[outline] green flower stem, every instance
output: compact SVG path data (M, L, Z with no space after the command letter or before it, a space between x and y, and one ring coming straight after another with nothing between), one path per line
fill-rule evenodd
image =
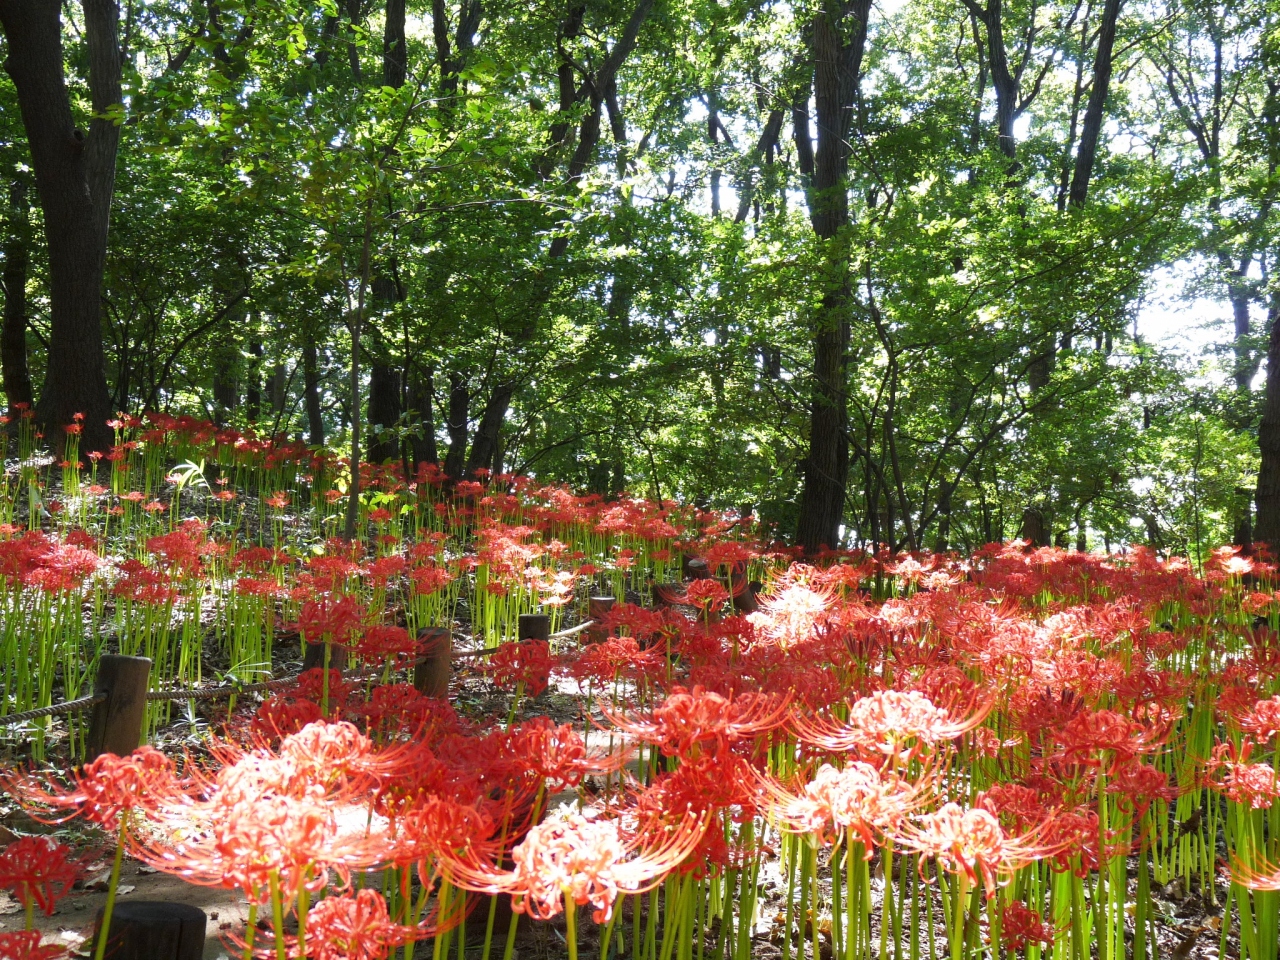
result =
M108 891L99 936L93 960L103 960L110 931L110 926L119 884L129 813L126 809L121 813L117 839L117 846L108 885Z

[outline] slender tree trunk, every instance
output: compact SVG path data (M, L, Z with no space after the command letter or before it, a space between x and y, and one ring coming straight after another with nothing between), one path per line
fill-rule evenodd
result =
M0 333L0 365L9 416L16 416L16 407L21 404L29 408L34 400L27 359L27 303L26 292L30 255L31 231L28 217L27 186L21 181L15 181L11 187L4 245L4 269L0 281L4 296L3 327Z
M1113 66L1116 27L1123 0L1106 0L1099 27L1090 94L1081 130L1080 143L1077 151L1070 191L1069 201L1072 206L1079 207L1084 205L1095 164L1097 149L1105 116L1105 108Z
M1259 428L1259 445L1261 457L1256 492L1256 515L1253 533L1253 541L1269 544L1273 554L1280 554L1280 291L1272 291L1268 319L1269 333L1263 413Z
M48 437L59 446L63 429L77 412L85 415L81 442L83 451L106 450L113 437L105 422L111 412L101 328L101 291L122 106L120 95L120 55L118 39L118 7L110 0L83 0L90 79L90 96L94 113L87 136L76 128L64 79L61 13L59 0L0 0L0 24L8 40L5 68L14 83L28 142L44 219L48 250L51 326L47 372L38 410Z
M309 442L311 446L319 447L325 444L325 434L320 396L318 362L318 351L313 340L309 337L302 348L304 375L305 408L308 422Z
M250 344L250 355L247 390L246 391L246 417L249 422L256 423L260 417L262 402L262 358L264 354L264 345L259 339ZM254 324L256 337L256 314Z
M814 94L818 132L809 200L811 224L823 252L822 299L815 320L813 378L809 437L796 540L808 552L838 545L849 465L847 430L847 371L853 294L850 273L848 186L849 141L871 5L870 0L854 0L839 5L838 11L824 10L813 17L810 48L814 62Z

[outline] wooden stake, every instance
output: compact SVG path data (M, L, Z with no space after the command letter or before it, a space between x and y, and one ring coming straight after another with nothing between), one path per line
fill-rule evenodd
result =
M115 655L103 655L100 659L94 690L98 694L105 694L106 699L92 707L86 746L86 761L90 761L107 752L121 756L131 754L141 743L151 664L150 658Z
M518 640L539 639L549 642L550 634L550 617L542 614L521 614L518 619Z
M601 643L608 637L608 632L602 623L616 603L616 598L612 596L591 596L588 602L588 618L595 622L586 631L586 643Z
M443 628L425 628L418 633L418 641L423 644L426 659L415 667L414 686L419 692L428 697L440 699L448 698L450 680L452 676L452 632Z

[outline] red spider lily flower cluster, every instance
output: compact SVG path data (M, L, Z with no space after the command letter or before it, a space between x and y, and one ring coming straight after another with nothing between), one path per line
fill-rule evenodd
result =
M42 936L38 931L28 931L24 932L0 932L0 960L55 960L68 954L66 948L57 944L41 944Z
M67 895L83 873L83 864L72 857L72 849L48 837L32 836L22 838L8 845L0 854L0 888L10 891L16 900L25 907L37 907L47 915L52 915L58 901Z
M1134 548L1122 557L995 543L969 557L837 551L796 563L788 551L753 541L758 529L741 518L623 497L614 503L517 478L478 476L452 486L437 468L361 465L362 540L323 539L349 490L342 460L286 440L161 415L118 418L103 483L65 496L47 532L0 526L0 601L47 626L31 650L53 652L20 682L7 685L1 711L41 706L63 684L84 691L86 675L74 675L87 611L122 650L155 651L158 679L188 685L211 650L163 651L205 641L238 677L282 667L279 644L291 624L306 642L343 646L385 671L382 682L320 669L235 716L205 759L189 759L182 777L157 753L102 759L64 780L11 776L13 790L50 818L78 815L128 831L127 843L140 857L195 881L237 888L262 906L273 891L306 921L301 936L286 930L281 941L297 956L374 955L448 927L486 891L514 897L524 913L548 917L566 901L616 916L618 900L672 877L667 892L738 882L745 891L767 847L801 874L816 848L903 851L995 896L986 914L991 934L1013 951L1112 926L1130 892L1115 881L1140 863L1139 876L1161 885L1174 875L1196 875L1203 886L1235 879L1229 904L1277 887L1274 812L1280 793L1280 605L1275 568L1263 552L1215 551L1203 577L1185 562ZM425 627L481 636L496 651L478 672L503 691L581 688L583 725L461 717L393 675L420 651L415 639ZM593 640L503 644L523 612L579 623L597 592L618 598ZM218 525L185 519L165 464L202 460L219 465ZM310 525L310 549L271 541L287 506L291 524ZM573 790L583 812L544 820L548 796ZM360 871L384 871L382 900L352 888ZM1081 905L1050 902L1049 890L1083 881ZM1089 924L1061 925L1061 912L1091 910ZM6 676L29 668L0 648ZM903 879L857 888L903 893Z

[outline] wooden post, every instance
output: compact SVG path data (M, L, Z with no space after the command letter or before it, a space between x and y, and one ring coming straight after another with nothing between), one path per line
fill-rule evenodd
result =
M303 642L303 653L302 672L312 669L322 669L324 664L324 643L309 643ZM330 670L345 670L347 655L347 648L333 642L330 646Z
M550 617L542 614L521 614L518 619L518 640L539 639L549 642L550 634Z
M414 678L414 686L419 692L428 697L440 699L448 698L450 680L452 676L452 632L443 628L425 628L418 633L418 640L423 646L426 659L415 667Z
M204 911L192 905L163 901L117 901L113 910L107 954L113 960L201 960L204 954L207 918ZM103 912L99 911L92 942L96 942Z
M608 637L608 632L602 623L616 603L616 598L612 596L591 596L588 603L588 618L594 622L586 631L586 642L591 643L601 643Z
M104 694L106 699L92 707L86 746L86 761L91 761L106 752L122 756L132 753L141 743L151 664L150 658L115 655L103 655L100 659L94 690L95 694Z

